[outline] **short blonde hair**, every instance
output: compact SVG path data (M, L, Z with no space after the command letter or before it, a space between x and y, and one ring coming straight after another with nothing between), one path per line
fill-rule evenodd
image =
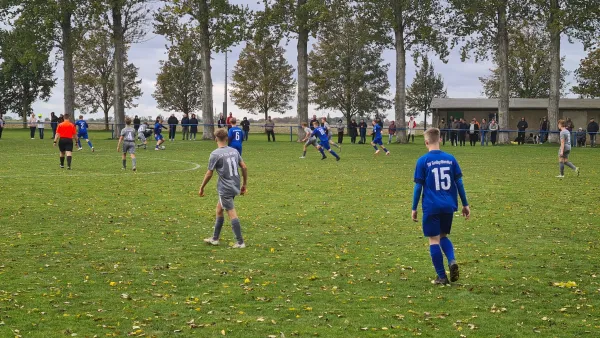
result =
M432 144L439 143L440 137L440 130L437 128L430 128L426 130L424 134L425 141L426 141L430 144Z
M215 136L219 141L223 142L227 140L228 136L228 134L226 130L222 129L218 129L215 133Z
M562 126L563 128L566 124L564 119L560 119L558 122L558 126L560 127Z

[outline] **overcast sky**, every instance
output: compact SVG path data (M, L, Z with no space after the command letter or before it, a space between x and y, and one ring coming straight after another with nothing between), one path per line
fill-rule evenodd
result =
M142 81L141 87L144 95L137 101L139 107L126 111L126 115L153 116L171 114L157 108L156 102L152 96L155 87L156 75L159 70L159 61L166 58L165 49L166 40L161 36L149 33L144 42L132 45L129 54L129 61L139 67L139 75ZM461 62L459 51L453 50L446 64L438 60L433 55L436 72L441 73L445 83L449 97L456 98L473 98L482 97L482 87L478 78L489 74L489 70L494 65L490 62L473 63L473 61ZM57 83L48 102L36 102L33 107L35 113L48 117L52 111L62 114L63 104L63 78L62 63L59 62L55 72ZM213 104L219 114L222 109L222 103L224 99L225 65L225 54L213 53L212 67L213 87ZM579 65L581 59L587 55L580 43L571 44L563 37L561 53L566 57L564 67L571 72L567 80L569 96L574 97L570 92L570 87L575 84L573 72ZM390 99L392 99L395 91L395 50L387 50L384 54L384 61L390 63L388 76L391 85L390 92ZM289 63L296 68L297 64L296 41L292 40L286 46L286 57ZM228 55L229 69L227 76L231 79L231 71L245 43L233 47ZM415 73L415 66L410 55L407 59L407 86L411 83ZM229 99L227 108L237 117L252 116L245 111L241 110ZM309 106L309 114L341 116L341 113L333 111L323 111L317 112L314 106ZM285 116L296 116L296 101L292 102L293 109L287 112ZM233 3L248 3L243 0L232 0ZM393 119L393 111L389 110L387 115ZM91 115L95 117L102 117L102 113Z

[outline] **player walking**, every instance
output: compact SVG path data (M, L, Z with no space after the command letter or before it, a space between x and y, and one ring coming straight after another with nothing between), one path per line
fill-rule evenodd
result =
M81 142L81 138L85 139L85 140L93 152L94 152L94 148L88 136L88 126L87 122L83 119L83 115L80 115L79 118L74 124L78 127L77 142L78 147L78 151L82 150ZM65 117L65 121L67 120Z
M162 129L169 129L162 124L165 121L159 117L157 117L156 120L154 127L154 131L155 139L157 142L155 149L155 150L159 150L162 148L160 148L161 144L165 142L165 141L162 135ZM163 145L162 149L164 149Z
M323 149L328 151L336 158L336 162L340 160L340 158L330 147L327 131L322 127L321 127L317 121L313 122L314 129L311 135L316 137L320 140L320 144L316 147L322 155L322 160L327 158L325 154Z
M450 273L450 281L455 282L459 277L459 268L455 258L453 246L448 236L451 230L454 212L458 210L457 192L463 205L462 214L468 220L471 214L462 180L462 172L455 158L451 155L441 151L439 146L440 132L438 128L430 128L424 133L425 143L428 149L428 153L419 158L417 162L414 177L415 182L412 209L412 219L417 223L417 207L422 193L422 204L423 216L422 227L424 235L429 238L430 250L433 265L437 274L434 284L449 284L443 260L443 253L447 257Z
M64 116L64 121L58 125L55 136L53 144L54 146L58 145L60 153L60 168L64 168L64 164L65 156L66 154L67 160L67 169L71 171L72 154L73 146L77 133L75 125L69 121L70 116L67 112Z
M379 145L384 151L385 151L386 155L390 155L390 153L383 144L382 137L382 127L377 123L378 122L374 120L372 121L374 138L371 144L375 150L375 155L379 154L380 150L377 146Z
M564 167L565 165L572 169L576 172L577 176L581 173L579 168L574 166L569 160L569 156L571 149L571 136L570 132L566 127L566 122L562 119L558 121L558 125L560 130L560 140L561 144L559 150L559 169L560 171L558 176L555 177L560 178L564 178Z
M122 155L122 162L123 166L122 169L125 170L126 168L126 154L129 153L132 161L132 169L135 173L136 169L135 142L135 129L131 127L132 120L128 117L125 118L126 127L121 130L121 135L119 139L117 147L117 151L119 151L120 147L123 142Z
M317 150L319 150L316 137L312 135L313 131L309 128L307 123L303 121L302 126L304 130L305 134L305 135L304 139L300 140L300 142L305 142L303 148L303 155L299 158L304 159L307 151L307 147L310 145L314 146Z
M242 154L242 143L244 139L244 133L242 129L237 126L237 120L234 116L229 119L230 127L228 131L228 140L229 146L239 151L240 157Z
M234 196L246 194L247 176L247 167L238 151L231 147L227 147L227 132L221 128L215 132L215 139L219 147L210 154L208 168L199 191L199 196L204 198L204 188L211 179L215 170L216 170L219 176L217 187L219 198L216 208L216 219L213 236L205 239L204 242L213 245L218 245L221 231L224 221L224 210L226 211L231 221L233 232L236 238L236 242L232 248L245 248L245 244L242 235L240 222L237 215L234 204ZM243 182L240 190L240 179L238 169L238 165L242 171Z

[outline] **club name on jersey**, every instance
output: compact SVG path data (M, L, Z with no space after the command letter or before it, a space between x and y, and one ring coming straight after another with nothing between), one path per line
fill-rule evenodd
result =
M434 160L436 161L427 162L427 166L430 167L434 165L452 165L453 163L453 161L449 160Z
M224 153L220 153L219 152L218 157L222 158L220 157L229 156L234 156L239 152L236 150L233 151Z

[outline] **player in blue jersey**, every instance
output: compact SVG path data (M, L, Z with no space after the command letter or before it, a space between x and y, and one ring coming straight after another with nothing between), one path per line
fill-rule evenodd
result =
M319 125L318 121L313 121L313 125L315 128L311 135L316 137L320 140L320 144L316 147L322 155L322 159L326 158L323 148L328 151L336 158L336 162L340 160L340 158L330 147L327 131Z
M341 146L333 141L332 138L332 131L327 121L326 117L322 117L321 120L321 125L327 133L328 137L328 140L329 144L334 146L338 148L341 153Z
M90 148L91 148L92 152L94 152L94 148L88 136L88 125L86 121L84 120L82 115L80 115L79 118L75 123L78 129L77 138L78 151L82 150L81 142L81 138L85 139Z
M414 176L415 183L412 210L412 219L417 223L417 207L422 194L422 201L423 216L422 227L424 235L429 238L430 253L437 277L433 283L445 285L458 280L459 276L459 269L455 257L452 243L448 237L451 230L454 212L458 210L457 193L460 197L463 206L462 214L468 220L470 216L470 210L462 180L462 172L455 158L451 155L441 151L439 146L440 132L438 128L430 128L424 133L425 143L429 152L418 159ZM447 257L450 273L450 282L447 277L443 259L444 253Z
M382 127L378 124L376 120L372 121L373 128L373 132L374 138L371 144L375 149L375 155L379 154L380 150L378 149L378 145L385 151L386 155L390 155L390 153L383 144L382 137Z
M164 122L162 118L158 117L157 117L155 122L154 129L154 133L155 139L157 142L155 149L156 150L164 149L163 145L161 149L161 144L165 142L165 141L162 135L162 129L166 129L168 130L169 129L162 124Z
M244 138L244 134L243 130L236 125L237 121L238 120L234 117L233 116L230 120L231 127L228 131L228 138L229 146L235 149L239 152L240 155L242 155L242 143Z

